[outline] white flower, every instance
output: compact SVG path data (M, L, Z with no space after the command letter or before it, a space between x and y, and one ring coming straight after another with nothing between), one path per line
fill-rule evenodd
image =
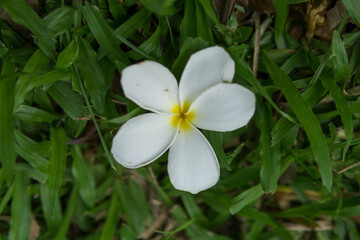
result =
M115 159L122 165L128 168L137 168L148 164L160 157L170 147L168 158L168 171L171 183L176 189L190 192L194 194L214 186L218 181L220 174L220 170L216 155L208 141L196 127L203 129L217 131L231 131L246 125L255 111L255 97L253 93L240 85L231 83L235 70L234 62L226 51L220 47L215 46L200 51L192 55L184 70L178 87L177 81L173 75L167 68L156 62L146 61L128 67L123 70L121 82L125 96L143 108L152 112L141 115L133 118L123 125L114 138L111 151Z

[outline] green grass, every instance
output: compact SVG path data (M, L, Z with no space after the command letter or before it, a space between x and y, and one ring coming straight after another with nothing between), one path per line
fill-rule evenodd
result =
M70 1L39 0L34 10L23 0L1 0L0 5L9 15L2 14L0 28L0 239L73 239L77 240L108 239L213 239L217 240L236 239L360 239L360 51L360 5L354 0L343 0L347 12L337 28L328 34L332 40L316 35L311 41L303 35L296 40L291 33L294 10L307 0L274 1L274 15L260 14L260 29L264 32L261 38L257 77L252 72L256 30L252 15L247 16L244 22L237 22L235 11L239 14L242 7L237 4L224 23L210 0L114 0ZM221 178L217 185L210 189L195 195L175 190L170 183L167 171L167 153L148 166L129 171L116 163L109 152L112 140L119 127L129 119L145 112L124 96L119 84L120 72L124 67L143 60L151 60L159 62L171 70L178 80L190 56L199 50L218 44L227 49L235 62L236 71L234 81L253 91L257 98L256 113L247 126L232 132L221 133L208 131L202 131L213 147L221 165ZM326 11L335 6L332 2ZM264 28L269 19L272 23Z

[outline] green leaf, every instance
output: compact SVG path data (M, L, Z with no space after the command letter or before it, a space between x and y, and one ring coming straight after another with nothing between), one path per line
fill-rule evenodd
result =
M297 51L287 60L282 64L281 69L285 74L290 74L294 68L296 68L298 64L299 64L303 63L305 59L304 54L304 52L302 48L301 49Z
M196 1L189 0L185 0L184 5L184 16L180 26L180 46L182 46L182 45L188 37L194 38L197 37L197 26L195 20L196 22Z
M250 166L232 173L232 174L223 180L218 184L220 184L224 186L226 190L228 190L243 186L254 180L258 178L260 173L260 164L254 164Z
M184 16L180 26L180 47L186 39L186 38L190 37L194 38L199 37L211 44L213 44L213 38L211 30L210 23L209 19L204 10L202 5L197 1L185 0Z
M199 2L202 6L202 7L205 11L208 16L215 25L219 25L219 21L214 9L213 5L211 0L199 0Z
M72 26L74 23L75 10L72 8L65 6L58 8L43 18L43 21L51 32L55 38L59 36L67 31L69 31Z
M253 29L252 27L242 26L241 26L233 32L232 36L234 41L240 43L245 41L251 36Z
M137 239L136 234L130 227L124 224L122 224L120 229L120 233L121 239L134 240L136 240Z
M288 13L288 9L287 0L274 0L273 3L275 7L276 11L275 26L275 39L278 43L282 35L283 30L284 30L287 19Z
M260 184L250 188L243 192L241 194L234 198L230 204L230 208L229 210L231 214L235 214L237 213L245 207L252 203L253 202L259 199L264 193Z
M61 118L61 115L56 115L37 108L25 105L20 105L16 110L14 113L14 117L21 120L35 122L50 122Z
M79 48L79 52L77 60L77 64L80 72L80 74L91 97L91 101L94 105L95 109L101 114L104 110L105 98L106 93L108 89L106 89L104 74L103 73L98 62L96 52L92 48L88 42L80 37L78 40Z
M40 184L40 192L41 206L42 210L45 220L47 226L50 230L51 231L51 235L55 236L62 222L63 217L62 216L61 207L59 198L56 198L54 203L53 201L51 205L48 204L50 200L49 201L49 196L47 193L47 188L46 184Z
M332 45L331 43L332 49L333 59L334 69L334 73L335 81L338 82L338 81L347 82L348 79L350 74L350 69L348 59L345 48L341 39L340 34L336 31L338 30L334 30L333 32Z
M326 79L324 76L324 81L328 82L324 84L329 90L331 95L334 99L336 106L336 107L340 114L342 122L343 122L345 130L346 140L346 144L343 151L343 161L345 161L346 154L349 147L350 146L353 134L353 124L352 117L351 113L344 96L342 92L335 82L330 79Z
M111 197L110 204L107 216L104 227L103 228L100 240L102 240L113 239L117 225L119 221L121 211L121 207L119 203L118 192L117 193L118 189L119 182L117 180L115 183L115 187L113 190Z
M155 32L145 41L138 47L138 51L134 50L131 51L127 53L127 56L132 59L137 60L144 57L147 58L145 55L141 54L138 53L139 50L143 51L147 54L149 54L156 51L157 49L161 47L160 43L163 36L167 31L167 28L165 24L165 18L161 18L159 21L159 24Z
M118 21L119 21L125 18L126 16L126 12L124 8L123 3L116 0L108 0L109 8L109 10L114 18L115 19Z
M358 1L356 0L344 0L342 1L346 8L348 12L351 17L359 27L360 25L360 6Z
M49 213L52 218L55 214L55 207L54 202L58 200L59 195L59 191L62 184L66 166L67 152L66 136L65 132L62 128L58 127L59 128L51 128L50 141L51 141L50 154L50 158L48 168L47 179L46 183L47 201L47 206L49 209Z
M56 55L55 48L55 42L54 37L47 26L29 5L23 0L2 0L0 4L4 7L6 11L11 17L15 22L26 27L35 35L38 40L37 44L38 44L40 48L45 54L47 56L54 59Z
M214 150L220 164L221 168L225 168L226 170L231 171L231 167L227 159L227 157L223 149L223 142L222 133L220 132L211 131L203 130L203 133L206 137Z
M0 215L2 215L3 211L12 197L14 188L14 184L12 184L7 190L5 195L3 195L3 196L0 203Z
M336 109L337 109L341 117L341 119L344 125L346 138L346 144L343 151L343 162L345 159L346 153L350 145L353 133L353 124L351 112L347 103L344 95L339 87L336 83L336 79L332 78L331 74L327 71L324 71L319 77L324 87L328 89L331 95L334 99L336 105ZM315 72L316 67L320 65L319 60L313 55L307 52L309 64L310 64Z
M41 156L48 158L49 155L50 141L43 141L39 143L33 140L25 135L20 131L19 130L15 130L15 138L17 143L22 147L32 151L32 152L36 153Z
M128 65L130 63L126 56L118 45L118 41L115 37L113 32L114 32L106 22L99 12L87 2L86 2L85 6L82 11L90 29L96 39L110 60L114 61L116 60ZM80 46L85 45L84 40L80 39ZM85 46L86 50L90 52L90 44L89 46ZM81 59L79 62L80 74L81 72ZM91 55L90 53L87 54Z
M8 51L8 50L4 44L2 44L4 43L0 41L0 58L2 58Z
M155 13L159 15L170 15L174 14L177 9L176 9L174 5L176 2L176 0L139 0L140 3L146 8L150 11Z
M134 229L137 234L144 232L144 223L151 220L152 218L147 200L146 199L144 189L136 183L130 179L128 187L123 184L119 184L119 198L122 204L128 224Z
M84 202L89 208L93 208L95 204L95 181L94 176L90 170L89 166L85 163L82 152L81 151L79 145L74 145L71 149L71 155L73 159L72 169L72 173L75 180L75 182L79 187L79 189L80 195Z
M14 97L14 90L15 78L11 78L4 81L0 81L0 158L5 174L8 184L12 183L14 165L16 160L15 148L14 129L14 119L13 115ZM1 76L8 74L14 73L14 66L9 57L6 54L3 59L2 69Z
M319 123L313 113L309 104L299 92L294 85L289 77L284 73L281 70L264 52L262 56L263 61L271 77L277 86L278 85L284 94L290 106L296 115L304 129L309 139L312 148L314 152L316 162L317 162L322 179L323 185L330 193L331 192L332 186L332 170L330 156L328 148L322 131Z
M66 239L66 235L69 231L70 226L72 221L72 218L76 209L78 198L78 189L77 185L75 185L72 190L70 194L70 196L66 205L67 206L65 214L60 226L59 231L56 236L55 240L61 240Z
M246 80L250 85L254 87L257 92L258 93L264 97L272 106L272 107L284 117L290 121L296 123L297 125L297 120L287 114L279 109L279 108L274 102L263 86L261 84L258 79L254 76L248 64L237 56L232 53L232 48L228 48L228 52L232 57L235 62L235 78L242 79Z
M82 97L73 91L65 82L59 81L53 84L47 91L50 95L61 107L71 118L75 120L79 120L81 118L88 117L89 115L88 111L84 105Z
M182 200L186 210L190 218L195 220L200 223L206 223L207 221L207 220L202 211L197 204L193 195L188 193L183 193L182 196Z
M288 4L296 4L308 2L310 0L288 0Z
M212 34L211 27L209 19L204 10L202 6L199 2L200 1L195 1L196 5L196 13L195 18L196 16L196 21L197 35L193 37L200 37L204 39L204 40L208 42L212 45L214 44L213 36Z
M10 228L9 239L28 239L30 229L31 213L30 203L31 204L30 200L30 196L27 190L29 183L29 177L23 172L17 172L15 175L15 180L12 200L11 213L11 223Z
M23 158L35 169L45 174L47 173L48 165L48 161L35 152L34 152L30 149L26 148L19 144L16 144L15 147L16 153L20 155Z
M34 84L35 79L39 78L35 76L21 76L17 81L15 88L15 100L14 109L16 109L25 99L27 95L32 89L36 87ZM28 73L40 73L44 72L47 67L48 67L50 60L41 50L37 50L31 57L27 62L23 70L23 72Z
M268 104L264 104L261 112L260 129L261 133L260 142L260 159L262 163L260 175L262 188L265 192L269 192L273 194L277 191L277 184L280 173L280 157L281 159L280 150L280 145L271 146L271 134L270 134L274 124L273 115L272 117L271 111Z
M40 183L45 183L46 179L46 174L43 173L35 169L29 165L25 163L16 163L14 169L14 170L18 172L22 172L23 174L27 175L35 180Z
M63 51L59 54L58 59L56 64L56 68L69 68L75 60L77 57L79 52L79 48L75 40L74 40L70 42Z
M256 221L251 225L251 227L249 231L246 235L246 236L245 240L255 240L259 238L261 236L259 236L263 230L265 226L262 222Z
M145 112L142 108L138 107L136 108L130 112L122 116L108 120L104 121L107 123L111 123L120 125L126 122L130 119L136 116Z
M136 31L150 20L151 14L149 11L144 8L143 8L131 16L128 20L115 30L116 33L120 34L123 38L127 39L128 38Z

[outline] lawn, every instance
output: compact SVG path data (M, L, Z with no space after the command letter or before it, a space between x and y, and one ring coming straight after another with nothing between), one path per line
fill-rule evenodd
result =
M356 0L178 0L0 0L0 240L67 239L76 240L139 239L248 240L307 239L332 240L360 240L360 3Z

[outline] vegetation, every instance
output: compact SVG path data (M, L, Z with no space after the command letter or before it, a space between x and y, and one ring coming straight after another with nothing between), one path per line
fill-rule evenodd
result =
M0 239L217 239L360 239L360 28L360 6L356 0L333 1L329 0L248 1L186 0L72 0L0 0L0 54L1 58L0 97ZM145 111L124 97L119 82L122 69L130 64L145 60L156 61L168 67L178 80L191 54L214 44L224 47L235 61L236 71L234 81L256 93L256 113L247 126L232 132L221 132L202 131L215 150L221 167L221 178L217 185L196 195L176 190L170 183L167 171L167 153L150 165L134 170L125 169L114 160L109 151L113 138L120 126L128 120Z

